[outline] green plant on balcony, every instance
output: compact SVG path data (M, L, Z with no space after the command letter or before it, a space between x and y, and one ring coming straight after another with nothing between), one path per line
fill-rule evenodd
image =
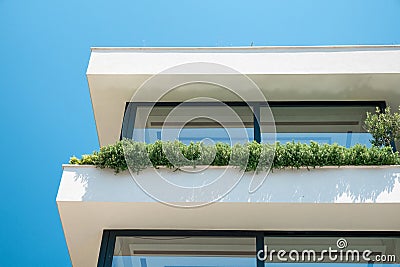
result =
M373 139L369 141L374 145L379 147L384 146L392 146L394 142L400 140L400 113L391 113L390 107L387 107L384 112L381 112L379 108L376 108L376 112L373 114L367 111L367 117L365 121L365 127L368 132L372 135ZM400 106L399 109L400 112Z
M393 152L391 147L382 147L372 146L371 148L358 144L350 148L343 147L337 144L320 144L312 141L310 144L290 142L285 144L276 143L275 145L252 142L245 144L237 144L232 147L226 144L218 143L213 146L207 146L202 143L193 143L186 145L178 141L170 142L158 141L152 145L125 139L114 144L102 147L99 151L89 155L83 155L81 159L74 157L70 158L70 164L89 165L94 165L101 168L110 168L118 172L123 171L129 168L133 171L138 172L148 167L153 167L157 168L163 166L178 169L184 166L192 166L208 164L212 166L224 166L231 165L247 171L267 171L270 166L274 169L293 168L299 168L303 167L310 168L329 166L362 165L400 165L400 157L398 152Z

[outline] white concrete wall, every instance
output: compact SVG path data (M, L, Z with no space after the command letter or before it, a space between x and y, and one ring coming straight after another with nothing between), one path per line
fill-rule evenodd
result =
M325 167L308 170L304 168L299 170L295 169L275 170L269 174L260 189L250 194L248 189L253 175L245 172L238 184L223 198L218 202L239 203L400 203L400 167L392 167L388 166L374 167L365 166L357 167L342 166L344 167ZM56 202L65 201L102 202L157 202L157 200L146 194L136 183L128 171L116 175L113 170L96 168L92 166L83 166L65 165ZM165 179L181 186L192 187L211 182L214 178L221 175L221 179L234 178L241 174L239 170L232 167L209 167L206 171L193 173L172 170L164 168L157 170ZM162 187L162 180L155 176L154 170L147 169L135 175L148 181L151 187ZM173 191L161 189L163 199L172 202L184 202L191 201L191 199L183 199ZM256 176L262 178L265 174L261 173Z
M313 170L286 170L276 171L269 176L261 188L253 194L247 193L251 175L245 175L239 184L225 197L220 201L203 207L193 208L178 208L159 203L141 191L127 172L115 175L112 170L102 170L89 166L65 166L57 198L57 203L73 265L77 267L96 266L103 229L180 229L249 230L277 230L350 231L354 230L363 231L400 231L400 167L361 167L321 168ZM168 176L178 182L188 181L191 177L184 173L162 170L163 174ZM147 170L140 174L149 179L154 179ZM221 170L215 169L205 171L212 176ZM225 175L233 175L237 170L231 169ZM176 199L182 201L177 196L171 195L170 200Z

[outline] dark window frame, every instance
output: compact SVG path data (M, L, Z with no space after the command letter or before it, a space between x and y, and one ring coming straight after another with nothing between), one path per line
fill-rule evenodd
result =
M100 250L98 260L98 267L111 267L112 263L116 238L120 236L126 237L133 236L186 236L217 237L255 237L256 252L264 248L264 237L335 237L340 238L344 237L349 238L355 237L376 238L400 238L400 231L319 231L270 231L224 230L137 230L105 229L103 232ZM264 262L259 260L255 257L257 267L264 267Z
M253 125L254 133L253 140L259 143L261 142L261 132L259 120L260 120L260 107L268 105L267 103L254 101L244 102L227 101L227 102L174 102L159 102L155 103L151 102L126 102L122 125L121 124L120 141L123 138L132 138L132 135L135 122L136 112L138 106L155 106L153 107L164 106L174 107L182 104L190 106L202 105L217 106L222 104L230 106L249 106L253 112ZM375 101L269 101L268 103L269 107L351 107L372 106L379 107L380 111L384 112L386 105L386 101L382 100ZM392 144L394 151L396 150L394 144Z

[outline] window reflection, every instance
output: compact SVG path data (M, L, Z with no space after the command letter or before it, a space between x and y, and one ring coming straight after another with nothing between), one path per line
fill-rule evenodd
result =
M136 113L135 127L133 133L133 140L145 140L146 143L153 143L157 140L173 141L178 140L186 144L193 142L215 143L220 142L232 144L252 141L254 137L253 122L253 111L247 106L234 106L230 107L222 106L199 106L181 106L177 109L169 106L153 107L138 107Z
M369 140L373 138L363 127L367 112L375 112L375 106L336 106L328 107L286 106L284 107L272 107L273 119L266 116L265 107L261 107L260 119L261 135L263 140L268 140L267 133L263 129L268 125L272 123L276 124L277 140L282 143L293 142L309 143L313 141L323 144L332 144L336 143L346 147L350 147L356 144L363 144L371 147Z
M400 259L400 238L384 237L321 237L315 236L293 237L288 236L276 237L270 237L266 236L264 239L264 251L267 250L265 262L265 266L295 266L299 267L304 266L332 266L334 267L339 266L355 267L364 266L379 266L379 264L384 264L384 266L397 266ZM383 258L386 262L378 262ZM280 251L280 255L278 257L278 251Z
M375 105L334 106L334 103L327 106L309 106L298 104L290 104L280 105L272 102L270 106L273 115L261 104L260 109L256 108L260 104L250 104L234 102L226 104L207 103L173 104L163 103L159 105L145 104L129 104L125 116L122 136L149 143L153 143L157 140L179 140L186 144L193 142L202 142L209 144L220 142L232 144L258 140L262 142L271 142L276 140L282 143L291 142L309 143L313 141L323 144L331 144L336 143L346 147L350 147L359 144L370 146L371 135L364 130L364 123L367 112L375 112ZM260 140L256 139L258 131L253 130L257 125L253 119L259 109L259 124L261 135ZM276 137L274 132L276 126Z
M265 233L263 251L267 251L265 260L257 261L260 248L256 248L256 236L157 236L117 236L113 252L112 267L189 267L257 267L264 262L264 266L289 267L321 267L325 266L330 267L344 266L349 267L374 266L399 267L400 253L400 238L389 236L364 236L360 237L332 236L307 235L295 236L288 235L278 236L270 236ZM367 261L363 255L363 251L370 251ZM380 263L377 259L382 259L386 257L386 261ZM304 252L305 257L301 258ZM332 254L327 253L332 250Z
M172 236L168 237L117 237L115 246L112 267L164 267L168 266L173 267L185 267L189 266L194 267L254 267L256 266L255 253L255 238L242 237L238 238L232 237L200 237L180 236L176 237Z

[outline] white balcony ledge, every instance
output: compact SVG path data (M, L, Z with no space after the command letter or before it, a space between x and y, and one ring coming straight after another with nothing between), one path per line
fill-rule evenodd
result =
M127 171L116 175L112 170L98 169L93 166L64 165L62 178L57 198L57 203L73 266L96 266L103 229L170 229L266 230L299 231L304 230L341 231L400 231L400 166L352 167L330 167L294 170L274 170L259 189L253 195L247 191L252 176L247 173L231 192L218 202L200 208L177 208L160 203L150 197L139 188ZM172 178L186 180L190 179L187 173L162 169L163 174ZM148 179L157 181L149 169L139 173ZM210 175L222 169L217 167L211 167L206 172ZM238 170L230 168L225 175L230 175ZM179 196L171 196L169 200L179 200Z

